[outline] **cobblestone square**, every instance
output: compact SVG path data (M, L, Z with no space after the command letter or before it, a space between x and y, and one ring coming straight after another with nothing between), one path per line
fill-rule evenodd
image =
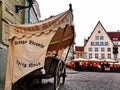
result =
M60 90L120 90L120 73L116 73L104 72L105 73L101 72L84 72L76 71L69 69L67 69L67 75L66 80L64 85L60 85ZM43 79L43 82L41 86L40 85L36 85L30 88L32 89L29 90L53 90L53 80L54 82L53 78L49 79ZM0 90L4 90L3 88L3 84L0 88Z

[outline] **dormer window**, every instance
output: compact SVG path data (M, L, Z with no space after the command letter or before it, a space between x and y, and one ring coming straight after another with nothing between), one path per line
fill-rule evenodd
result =
M114 40L118 40L118 38L111 38Z

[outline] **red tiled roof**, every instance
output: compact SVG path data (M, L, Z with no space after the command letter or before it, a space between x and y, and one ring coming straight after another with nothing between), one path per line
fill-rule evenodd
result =
M84 47L82 46L75 46L75 51L84 51Z
M113 38L118 38L117 42L118 41L120 41L120 32L107 32L108 35L113 42Z

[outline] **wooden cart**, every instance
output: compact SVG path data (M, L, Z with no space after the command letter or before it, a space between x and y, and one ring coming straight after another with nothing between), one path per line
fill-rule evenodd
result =
M38 83L40 84L42 83L42 79L45 79L54 78L54 90L59 90L60 84L60 79L63 78L62 80L62 84L64 84L66 75L65 61L66 61L70 48L70 47L74 45L74 41L75 35L74 28L72 20L72 12L71 3L70 5L70 9L67 11L60 14L56 16L54 16L44 21L38 23L27 25L10 25L10 35L11 35L9 39L11 44L8 46L10 47L9 54L8 64L6 76L6 85L5 90L11 90L7 82L7 81L11 80L10 83L12 83L12 90L29 90L29 89L34 83ZM63 61L61 58L63 53L66 48L68 48L67 54L65 54L65 57ZM31 63L37 62L38 64L36 66L32 68L31 66L29 69L29 63L33 62ZM53 56L48 56L47 53L51 51ZM44 59L44 65L38 63L43 62ZM45 73L44 73L40 70L45 70ZM11 56L15 58L11 59ZM9 72L11 72L10 76L9 73ZM8 77L12 77L12 79L10 78ZM13 65L10 67L8 66ZM13 69L8 69L11 68ZM25 52L25 56L24 54ZM53 54L54 52L54 56ZM37 56L37 60L36 58Z
M14 84L13 88L14 86L13 90L16 90L17 87L17 90L29 90L32 86L33 85L37 83L38 85L38 82L40 86L42 82L42 79L47 79L54 78L54 90L59 90L60 85L60 81L62 77L62 81L61 84L63 85L65 81L66 73L65 62L56 58L57 57L47 57L45 61L45 65L44 68L46 71L45 75L44 73L43 75L41 71L42 68L38 69L34 71L22 78L15 84Z

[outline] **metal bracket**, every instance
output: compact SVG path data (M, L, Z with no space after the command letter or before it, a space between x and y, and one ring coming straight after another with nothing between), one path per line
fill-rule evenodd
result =
M32 6L33 2L33 0L27 0L29 1L29 5L27 6L15 5L15 12L18 13L20 9L21 10L23 9L30 8Z

